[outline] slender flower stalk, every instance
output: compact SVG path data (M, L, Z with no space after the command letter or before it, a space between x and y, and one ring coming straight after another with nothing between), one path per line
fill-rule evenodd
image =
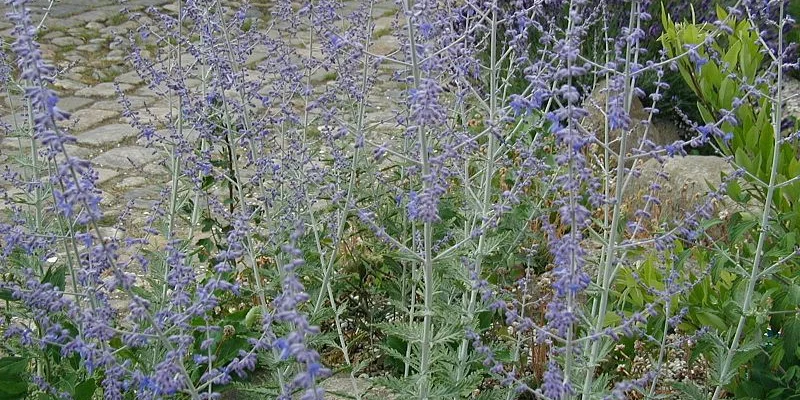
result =
M614 278L612 265L615 261L618 241L617 235L619 231L616 227L622 222L620 210L626 181L626 153L628 145L628 135L626 131L627 126L623 126L620 142L620 148L617 160L616 186L615 191L613 212L608 226L609 237L605 244L604 265L602 266L599 284L601 291L597 312L594 316L595 320L594 330L598 332L602 330L607 312L609 297ZM626 113L630 111L631 97L633 93L634 81L630 73L631 57L638 57L638 42L628 41L625 54L625 66L624 89L623 94L625 98L624 109ZM601 342L596 340L592 345L582 389L582 398L585 400L589 398L597 364L597 359L599 354ZM640 3L632 0L628 27L631 31L640 20L636 17L639 13L637 9ZM608 123L612 124L610 118Z
M725 352L725 356L721 363L719 370L719 382L714 389L712 400L718 400L724 391L724 387L729 381L729 373L734 357L738 352L747 319L752 315L753 299L756 287L761 277L762 265L762 260L764 256L764 247L769 234L769 221L777 184L778 168L781 156L781 122L783 118L783 85L784 81L783 66L783 29L778 29L777 53L779 57L776 63L776 85L777 89L776 104L772 107L773 144L771 166L769 180L766 187L766 195L761 213L758 237L753 261L750 269L750 273L740 307L741 311L734 334ZM783 21L784 15L784 4L781 0L779 4L779 21Z
M488 121L494 125L498 119L498 75L500 71L497 66L498 60L498 9L497 2L495 1L489 5L491 18L488 28L490 32L489 55L490 59L489 72L489 110ZM492 180L494 176L496 136L496 132L490 132L488 139L486 154L487 155L483 173L483 181L480 187L483 189L483 193L480 212L475 221L484 221L488 216L492 193ZM469 342L466 336L460 344L458 358L459 362L456 379L457 382L463 380L466 370L467 351ZM464 297L469 296L466 312L466 321L474 321L478 295L477 290L473 289ZM478 240L475 256L475 267L477 276L481 276L481 265L487 236L481 235Z

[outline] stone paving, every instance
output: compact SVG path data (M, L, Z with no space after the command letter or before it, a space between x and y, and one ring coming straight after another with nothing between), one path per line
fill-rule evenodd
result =
M76 145L68 148L71 154L92 160L100 176L99 187L103 192L105 212L111 216L122 210L129 200L135 200L134 208L147 208L157 199L168 178L166 171L160 164L164 159L163 153L147 147L137 138L138 132L122 115L123 107L118 103L117 88L125 93L133 108L146 120L165 115L171 111L169 104L150 89L125 58L125 46L114 39L152 21L146 16L138 22L131 21L119 11L122 6L115 0L59 0L47 11L48 1L38 0L31 2L35 22L48 15L39 38L44 56L58 67L60 72L53 86L60 98L59 107L72 113L72 119L61 126L79 139ZM387 34L397 6L384 0L374 7L375 31L384 35L376 38L372 51L387 55L398 47L395 38ZM376 106L366 118L373 121L390 119L386 98L399 93L397 86L391 82L392 69L388 66L377 79L379 87L373 90L381 96L369 100ZM26 126L27 117L24 113L24 102L17 96L7 96L4 89L0 95L0 117L6 124ZM154 6L166 13L177 14L177 2L161 0L129 0L124 3L129 10L140 11L149 6ZM11 158L21 145L17 138L0 138L0 164L7 164L14 170ZM270 15L269 3L252 2L253 7L247 15L255 21L254 26ZM0 37L11 42L11 24L4 19L0 21ZM267 58L265 51L256 49L247 67L254 68L255 62ZM324 84L329 77L317 73L311 80ZM8 6L0 6L0 15L5 15ZM6 188L13 196L15 188ZM304 46L298 41L298 49Z

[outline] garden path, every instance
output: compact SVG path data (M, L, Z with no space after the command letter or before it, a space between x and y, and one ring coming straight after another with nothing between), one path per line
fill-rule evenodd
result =
M118 101L114 85L118 85L132 103L133 109L146 118L150 112L159 117L168 114L171 109L163 97L158 97L137 74L127 60L125 46L113 39L136 29L139 25L121 14L119 0L58 0L50 9L39 39L44 56L61 70L54 86L60 98L59 107L73 114L68 130L79 139L77 144L69 147L70 154L93 161L99 176L98 186L103 192L103 207L110 218L120 213L130 201L141 213L141 218L130 221L134 227L142 223L148 210L160 196L160 192L169 178L166 170L161 164L164 160L163 155L143 145L136 129L130 126ZM387 99L400 93L396 83L391 80L392 69L384 69L377 78L376 97L370 99L371 107L366 117L370 122L391 120ZM388 34L395 6L392 1L381 0L374 6L375 32L383 33L379 38L376 34L372 52L386 54L397 48L396 39ZM17 96L8 96L3 89L0 95L0 119L12 126L27 124L23 101ZM165 0L127 0L125 6L135 11L154 6L167 13L176 14L176 2ZM15 168L13 158L20 144L17 139L0 137L0 164ZM253 2L248 16L262 20L269 15L269 2ZM48 0L34 0L30 5L38 22L49 4ZM9 42L12 36L12 25L5 19L0 19L0 37ZM256 61L267 58L265 51L256 49L246 67L254 69ZM335 77L321 73L311 77L318 84L324 84ZM5 15L8 6L0 5L0 15ZM11 195L19 192L6 187Z

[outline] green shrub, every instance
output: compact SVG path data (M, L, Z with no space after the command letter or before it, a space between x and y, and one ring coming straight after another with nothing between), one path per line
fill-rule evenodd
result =
M707 350L719 363L728 352L728 364L716 379L718 385L726 385L739 398L794 398L798 395L798 364L800 360L800 316L796 311L800 305L799 266L795 257L800 229L800 164L796 142L775 143L782 116L769 90L781 84L782 75L768 70L774 67L751 21L733 18L718 6L717 17L727 25L727 32L711 24L675 23L666 15L661 16L665 29L661 40L670 57L696 50L696 54L677 60L679 72L697 97L697 108L705 124L697 131L711 135L721 153L731 157L744 172L744 183L731 182L727 189L728 196L747 210L753 210L753 204L767 205L767 210L736 212L729 221L729 237L723 248L718 244L717 254L721 256L708 277L695 287L688 299L692 310L688 320L697 327L710 325L717 333ZM747 322L735 335L736 321L743 315ZM727 347L731 337L742 337L741 347L735 338L729 352ZM746 371L734 379L733 375L740 367ZM741 266L751 264L750 272Z

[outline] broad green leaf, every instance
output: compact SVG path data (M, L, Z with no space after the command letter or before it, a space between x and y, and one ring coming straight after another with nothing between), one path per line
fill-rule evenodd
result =
M752 232L754 228L758 225L758 221L754 219L747 219L745 220L740 220L729 228L729 239L731 243L739 243L743 238L745 234Z
M723 319L709 311L700 311L696 313L697 320L704 326L707 326L716 329L721 332L726 331L727 325Z
M765 123L761 126L760 137L758 143L758 149L762 158L767 164L762 167L763 171L767 171L771 170L774 142L774 131L772 125L769 123ZM766 110L762 110L762 114L766 114L770 111L768 105Z
M782 328L783 332L783 346L786 358L789 362L793 363L797 361L796 356L798 349L800 346L800 317L793 317L786 320Z
M713 78L706 78L702 76L699 79L700 89L701 87L702 97L705 99L711 104L716 106L718 101L715 89L713 83ZM712 63L710 62L703 66L703 76L712 74L706 72L706 71ZM706 122L712 122L710 120Z
M15 301L12 290L6 289L0 289L0 300L7 301Z
M730 110L732 106L732 101L736 91L736 85L734 81L729 78L724 78L721 83L719 91L719 95L718 99L717 106L723 109Z
M744 43L741 48L738 54L739 58L739 64L741 69L744 73L743 79L745 79L747 83L752 84L754 77L749 74L749 71L755 70L751 66L753 62L753 57L751 53L751 47Z
M717 90L724 77L716 63L713 61L708 61L702 68L702 76L701 80L703 81L704 93L711 103L718 107L720 106L718 99L718 94Z
M724 8L718 3L715 6L716 15L718 20L721 21L725 20L728 14Z
M741 197L742 191L741 186L738 181L733 180L728 183L727 190L727 194L734 200L741 203Z
M784 359L785 355L786 355L784 346L778 345L779 346L774 346L769 349L769 355L770 365L769 365L772 370L778 368Z
M260 323L260 319L262 315L260 304L259 306L253 306L246 314L243 322L246 327L251 328L257 323Z
M49 283L53 286L63 290L65 286L66 266L55 266L48 269L42 279L42 283Z
M715 119L713 115L702 103L698 101L697 104L698 111L699 111L705 123L712 123L716 120Z
M744 149L740 147L735 150L734 161L741 167L748 171L752 171L752 162L747 154L746 154Z
M27 369L30 359L23 357L16 357L10 356L6 357L0 358L0 380L5 379L23 374Z
M28 358L20 357L5 357L0 359L0 399L20 399L24 398L28 390L28 382L25 378L26 371L30 361Z
M97 387L95 379L87 379L79 384L75 387L73 399L77 400L91 400L95 392Z
M744 138L744 144L747 148L755 150L759 139L759 131L758 126L752 125L746 132Z
M730 71L727 72L731 73L737 71L738 56L742 46L741 42L735 41L728 49L722 59L723 62L728 64Z

